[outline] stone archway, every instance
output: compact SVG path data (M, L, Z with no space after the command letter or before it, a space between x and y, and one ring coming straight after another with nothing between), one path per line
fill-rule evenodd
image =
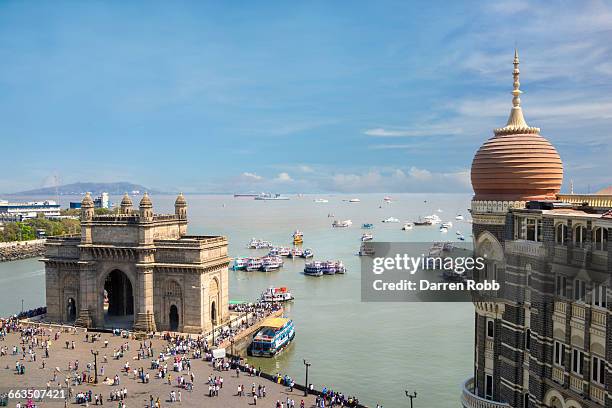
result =
M544 406L551 408L566 408L564 397L555 389L550 389L547 393L544 399Z
M170 307L169 316L169 330L172 331L178 331L179 327L179 316L178 309L176 305L172 304Z
M114 269L105 276L102 294L103 299L104 324L107 326L122 328L131 328L134 320L134 296L132 284L128 276L122 271L118 269Z
M77 314L76 302L74 298L73 297L69 297L66 302L66 322L72 323L76 320Z
M211 278L209 285L209 295L210 315L210 319L212 324L214 325L218 324L219 318L219 312L218 308L219 302L219 286L218 282L216 278Z

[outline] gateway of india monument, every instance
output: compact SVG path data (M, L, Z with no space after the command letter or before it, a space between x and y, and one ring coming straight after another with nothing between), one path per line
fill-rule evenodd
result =
M481 146L473 160L471 174L474 195L471 206L475 252L477 256L487 256L486 268L474 277L479 280L494 279L501 283L503 289L493 298L481 293L474 294L475 316L475 340L473 376L464 383L461 404L465 408L612 408L612 303L610 299L612 283L612 246L608 240L612 231L612 192L609 188L595 194L560 194L563 177L563 164L555 147L539 133L541 129L527 125L521 109L518 54L515 51L513 103L507 125L494 130L494 135Z
M81 203L81 236L48 238L45 259L47 320L91 328L126 328L146 332L166 330L193 333L205 333L229 318L228 301L228 265L227 238L220 236L187 236L187 202L181 193L176 199L174 214L164 215L154 214L151 198L145 193L140 202L138 210L134 210L130 197L126 194L121 202L118 214L95 215L92 197L87 193Z

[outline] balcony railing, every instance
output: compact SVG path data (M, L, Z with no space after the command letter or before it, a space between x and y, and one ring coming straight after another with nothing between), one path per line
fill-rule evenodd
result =
M564 384L564 379L565 375L563 369L558 367L553 367L552 370L552 380L560 384Z
M583 379L573 374L571 375L570 376L570 389L571 389L576 392L581 393L584 391L583 388Z
M600 326L605 330L607 317L606 312L601 310L592 309L591 312L592 324Z
M541 258L545 256L545 250L542 243L533 241L524 240L506 241L506 251L509 253L519 255L525 255L533 257Z
M584 305L581 305L576 303L572 303L572 318L582 320L584 320L586 315L586 309Z
M474 379L470 378L465 382L463 386L462 397L462 404L463 408L511 408L510 404L498 402L490 400L477 396L474 391Z
M591 383L589 395L590 393L590 398L595 401L602 405L606 404L605 403L605 400L606 394L605 390L592 384Z

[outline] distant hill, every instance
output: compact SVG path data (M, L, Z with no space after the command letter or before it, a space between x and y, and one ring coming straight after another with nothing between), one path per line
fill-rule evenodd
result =
M161 192L144 186L127 182L102 183L86 182L79 182L55 187L46 187L13 193L13 195L33 196L36 195L75 195L82 194L86 192L90 192L94 195L99 194L103 192L107 192L112 195L119 195L127 192L138 191L142 193L146 191L150 193L159 193Z

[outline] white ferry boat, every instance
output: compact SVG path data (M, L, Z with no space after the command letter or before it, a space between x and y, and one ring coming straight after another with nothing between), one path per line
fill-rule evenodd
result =
M305 264L304 270L304 274L306 275L313 276L322 276L323 274L323 263L319 261L312 261L314 262L309 262Z
M375 254L375 250L370 246L368 246L366 242L362 242L358 253L356 254L359 256L372 256Z
M414 225L412 222L408 222L403 225L402 230L404 230L404 231L413 229Z
M309 248L303 250L301 257L306 259L311 258L314 256L314 252Z
M347 201L350 203L359 203L361 200L358 198L352 198Z
M345 267L341 261L327 261L323 263L322 271L324 275L332 275L337 273L340 274L344 274L346 270Z
M286 347L294 339L295 335L294 325L292 320L285 318L280 318L268 318L263 321L261 328L254 337L250 347L250 353L254 356L259 356L272 357Z
M291 293L286 287L282 287L278 288L271 287L262 293L261 300L263 302L284 302L293 300L294 298Z
M289 256L292 258L302 257L303 253L302 249L297 247L295 247L291 249L290 254Z
M261 262L261 267L260 269L265 272L273 271L279 269L283 266L283 262L282 258L274 256L267 256L269 257L264 257Z
M400 221L400 220L394 217L389 217L381 221L384 223L399 223Z
M254 271L259 270L262 266L262 262L261 258L249 258L247 262L246 269L246 271Z
M283 256L287 257L290 256L291 252L291 249L287 247L282 247L278 248L278 254L279 256Z
M252 249L261 249L272 248L272 246L270 242L269 241L265 241L254 238L252 238L249 242L247 246L247 248Z
M344 220L342 221L334 220L332 224L332 227L338 228L342 228L349 227L352 225L352 221L350 220Z
M321 198L316 198L318 199L313 199L314 203L328 203L329 201L329 200Z

